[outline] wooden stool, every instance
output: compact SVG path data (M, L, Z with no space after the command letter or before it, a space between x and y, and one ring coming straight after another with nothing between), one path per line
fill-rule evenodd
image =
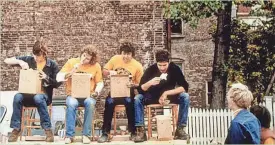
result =
M113 117L114 119L114 135L116 135L116 130L117 126L116 121L116 113L119 112L126 110L126 109L124 105L116 105L114 109Z
M95 113L95 108L94 110L94 114L92 122L91 120L92 128L92 134L93 140L95 137L95 133L94 135L95 131L94 127L95 121L95 117L94 119ZM82 116L82 114L78 115L80 114L76 114L77 116L76 117L76 121L80 120L81 121L83 119L84 121L84 112ZM80 127L75 127L75 130L82 130L83 128L83 123L82 122L80 123L82 123ZM77 107L78 112L82 112L80 111L85 110L85 107ZM67 113L65 116L65 122L64 125L66 130L66 117ZM64 107L66 111L66 106L64 106Z
M22 135L24 131L24 129L27 129L27 137L26 135L25 140L46 140L42 138L37 139L39 138L36 138L30 136L32 136L31 133L31 129L36 128L42 128L41 125L41 124L38 126L33 126L32 124L35 122L40 122L40 119L35 119L35 113L33 117L33 112L34 114L37 107L27 107L23 106L22 109L21 127L21 129L20 141L22 141ZM48 107L49 115L50 119L52 115L52 105L51 103ZM25 122L26 120L26 124L25 126ZM26 138L30 137L29 139ZM26 112L26 116L25 114Z
M175 134L175 130L178 118L178 104L173 104L163 105L165 106L158 104L150 104L152 105L148 105L146 106L148 121L148 138L149 140L152 136L152 132L151 117L151 108L155 108L160 107L169 106L172 108L162 108L165 109L172 109L172 119L173 131L173 135Z

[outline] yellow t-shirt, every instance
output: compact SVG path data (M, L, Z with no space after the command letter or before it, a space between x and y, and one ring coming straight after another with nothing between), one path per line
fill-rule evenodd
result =
M38 63L37 61L37 70L42 71L46 64L46 60L43 61Z
M274 138L271 137L267 138L264 142L264 144L275 144L275 142Z
M132 79L135 84L139 84L140 81L143 74L143 68L141 64L142 63L140 63L134 59L131 59L131 61L127 63L126 64L123 60L123 57L120 55L116 55L112 57L104 67L105 69L110 70L114 70L119 68L123 68L130 72L132 76Z
M41 62L36 62L37 66L37 70L42 71L43 71L43 67L44 68L46 64L46 60L45 60ZM39 93L44 93L44 89L42 85L41 87L41 92Z
M92 64L87 64L79 66L78 70L76 71L92 74L91 85L91 93L93 93L96 87L96 83L103 81L102 78L102 74L101 67L99 63L98 63L91 65ZM80 63L80 58L72 58L71 60L70 58L62 68L59 72L68 73L75 67L73 66L79 63ZM70 77L66 82L66 93L67 95L71 95L71 91L72 81Z

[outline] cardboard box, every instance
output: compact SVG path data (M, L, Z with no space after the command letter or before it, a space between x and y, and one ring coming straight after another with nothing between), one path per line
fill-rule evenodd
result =
M123 97L130 97L130 88L126 86L129 82L129 76L127 75L113 75L110 77L111 85L110 83L111 88L111 92L110 94L112 98Z
M91 96L91 81L90 83L92 76L93 75L86 73L76 73L72 75L72 81L71 96L75 98L87 98Z
M171 120L171 116L159 115L156 116L157 122L157 130L158 140L163 141L171 140L173 139L172 132Z
M30 69L28 70L20 70L19 82L19 86L18 91L19 93L34 94L42 93L42 82L39 77L39 72L38 70L34 70Z

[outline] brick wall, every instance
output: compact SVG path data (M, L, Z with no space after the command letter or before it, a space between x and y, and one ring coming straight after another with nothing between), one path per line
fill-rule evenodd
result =
M212 40L212 36L208 34L215 18L210 18L208 19L204 19L200 21L197 28L195 29L190 28L187 23L183 25L183 32L182 37L172 37L172 45L171 47L172 51L171 53L173 58L180 58L184 60L183 65L183 69L186 79L189 84L189 91L191 102L191 106L196 107L206 107L206 99L205 82L209 80L211 81L212 75L212 68L214 52L214 44Z
M141 3L137 2L97 0L76 0L69 1L65 0L45 1L39 1L33 0L29 1L2 1L1 4L1 56L1 91L17 90L18 86L18 78L19 68L13 68L4 64L3 60L7 57L17 56L31 53L32 46L37 38L42 37L46 40L51 51L49 57L57 61L60 69L68 59L79 55L79 51L81 47L87 44L96 44L101 52L101 65L104 65L111 57L117 53L120 39L128 39L134 43L137 49L136 58L144 64L144 55L147 51L149 55L155 48L164 48L165 41L164 24L162 18L162 7L161 2L156 2L150 1ZM105 87L103 95L98 98L97 109L98 115L103 114L104 104L104 98L109 87ZM65 97L64 90L64 85L54 92L56 97Z

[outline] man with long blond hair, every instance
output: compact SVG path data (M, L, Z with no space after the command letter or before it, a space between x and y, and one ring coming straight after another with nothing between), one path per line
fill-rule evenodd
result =
M98 95L101 91L104 85L103 84L101 67L98 62L98 57L97 48L93 45L85 45L82 50L80 57L76 58L72 58L68 60L59 73L58 72L57 79L59 81L66 81L66 92L67 96L66 103L67 108L66 111L66 135L65 142L66 144L71 143L74 141L75 130L76 116L77 107L79 106L79 103L85 107L84 120L82 136L82 141L86 144L90 143L90 139L92 127L91 123L93 119L93 115L95 107L96 101L93 97L94 95ZM90 90L93 95L89 96L84 100L71 97L72 81L71 76L78 72L82 72L87 73L92 75L92 79L90 80L91 86Z

